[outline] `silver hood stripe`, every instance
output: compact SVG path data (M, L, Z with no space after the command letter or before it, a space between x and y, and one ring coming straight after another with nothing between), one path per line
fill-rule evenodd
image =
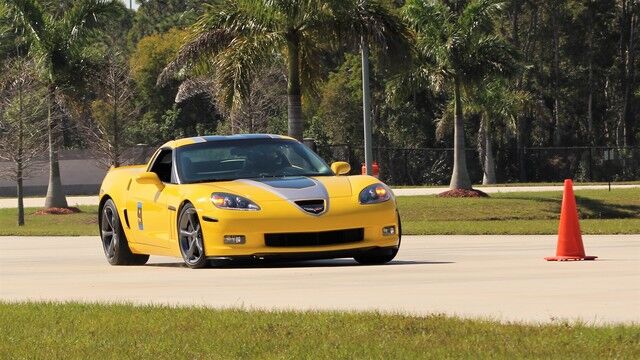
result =
M262 182L246 179L235 180L240 182L263 189L272 193L291 203L295 207L304 213L310 215L321 215L327 212L329 208L329 195L325 186L320 182L312 178L306 178L314 183L315 185L298 189L294 188L276 188ZM317 199L321 199L325 201L325 206L324 211L318 214L313 214L305 211L296 204L295 201L306 200L315 200Z

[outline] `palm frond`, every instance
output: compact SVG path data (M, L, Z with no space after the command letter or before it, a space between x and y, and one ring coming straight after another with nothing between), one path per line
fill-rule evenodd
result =
M486 34L491 32L493 28L493 22L497 14L504 9L506 3L502 0L473 0L464 8L458 19L458 28L468 36L472 34Z
M47 29L47 22L45 19L45 14L38 1L34 0L5 0L6 4L11 7L16 16L16 22L20 23L26 27L34 38L43 46L47 46L50 35Z
M479 38L473 45L469 47L467 54L464 58L462 66L464 70L464 75L470 79L478 79L485 76L502 76L506 77L513 76L519 69L518 60L518 53L512 46L499 37L491 35Z
M82 34L106 23L107 19L124 11L124 6L120 1L114 0L79 0L74 2L72 8L65 14L61 20L59 31L69 45L78 39Z
M202 57L214 56L230 45L233 40L235 35L231 32L225 29L214 29L214 30L203 32L197 35L192 39L185 43L178 52L177 57L165 67L157 79L157 85L161 86L165 85L183 68L200 61Z
M276 8L272 5L270 1L256 0L224 0L213 4L205 5L205 11L194 25L193 28L198 34L216 29L225 29L230 32L247 35L251 33L260 33L276 31L282 21L282 14L279 14Z
M270 33L259 36L245 37L241 37L233 39L227 48L218 54L215 59L216 69L216 78L219 89L219 96L225 105L232 108L241 104L243 100L249 93L251 83L256 73L277 59L278 49L282 47L285 41L283 35L278 33Z

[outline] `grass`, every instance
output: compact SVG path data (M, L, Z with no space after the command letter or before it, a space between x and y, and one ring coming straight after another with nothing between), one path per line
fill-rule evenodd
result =
M459 234L463 235L480 234L556 234L562 196L562 192L520 192L518 193L495 193L489 198L441 198L430 196L398 197L398 205L402 217L404 234ZM631 189L597 190L582 190L576 193L581 221L581 228L584 234L640 234L640 187ZM97 206L80 206L83 213L71 215L33 215L34 209L27 209L26 226L18 227L15 223L16 209L0 209L0 235L97 235Z
M25 226L17 226L17 209L13 208L0 209L0 236L16 235L19 236L49 236L68 235L72 236L85 235L98 235L97 214L97 206L79 206L81 213L66 215L33 215L37 208L25 208Z
M562 197L562 192L531 192L527 193L495 193L489 198L439 198L432 196L398 197L398 203L403 222L403 233L408 234L555 234L557 229ZM606 190L582 190L575 193L581 222L581 228L584 234L640 234L640 189L633 189L615 189L610 192Z
M502 183L485 185L479 184L474 184L473 187L475 188L492 187L510 187L533 186L563 186L564 183L561 181L559 182L520 182ZM448 188L448 184L444 184L440 185L404 185L392 186L392 188ZM574 186L599 185L608 185L608 182L574 182ZM640 185L640 181L616 181L611 183L612 186L619 185Z
M440 315L421 317L348 312L273 312L171 307L64 303L0 303L0 358L15 359L29 358L100 359L148 358L153 359L223 359L234 358L347 359L356 358L379 359L448 358L571 358L590 359L613 358L640 358L640 328L637 324L596 327L565 323L546 325L505 324L482 320L466 320Z

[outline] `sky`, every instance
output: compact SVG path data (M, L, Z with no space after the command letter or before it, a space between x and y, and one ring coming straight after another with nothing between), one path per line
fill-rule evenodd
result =
M133 9L137 9L138 7L138 5L136 1L134 0L132 1L132 5ZM130 1L131 0L122 0L120 1L124 2L127 7L129 7Z

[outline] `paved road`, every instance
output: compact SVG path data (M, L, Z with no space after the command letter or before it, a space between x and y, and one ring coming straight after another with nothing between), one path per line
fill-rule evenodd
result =
M594 262L545 262L542 257L554 254L555 236L406 236L397 260L385 266L359 266L349 259L328 260L253 267L231 267L196 270L187 269L173 258L151 257L149 265L141 267L112 267L105 262L97 237L0 237L0 300L64 300L148 303L277 309L339 309L397 311L415 314L440 313L455 314L466 317L488 317L505 321L549 322L559 319L581 319L590 323L631 322L640 323L640 235L620 236L584 236L588 254L601 257Z
M487 193L517 192L530 191L534 192L551 191L562 191L564 186L495 186L491 187L487 186L477 188ZM399 188L393 189L394 194L399 196L435 195L449 189L444 187L427 187L423 188ZM98 205L98 196L67 196L69 206L88 205ZM25 207L43 207L45 200L44 198L25 198ZM14 198L0 198L0 208L13 208L17 207L17 200ZM608 189L608 185L580 185L573 187L575 191L590 189ZM612 189L640 188L640 184L621 184L619 185L612 185Z

